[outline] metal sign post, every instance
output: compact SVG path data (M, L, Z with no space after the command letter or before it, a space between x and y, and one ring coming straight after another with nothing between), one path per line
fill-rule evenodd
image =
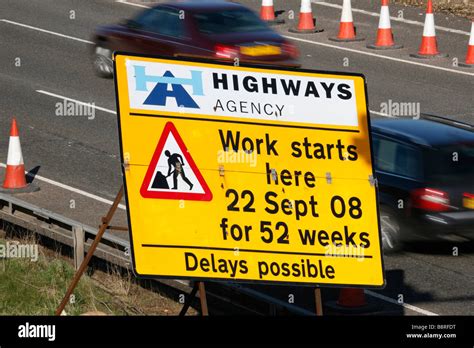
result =
M323 315L322 298L321 294L321 290L320 288L316 288L315 291L315 298L316 310L316 314L317 316L321 316Z

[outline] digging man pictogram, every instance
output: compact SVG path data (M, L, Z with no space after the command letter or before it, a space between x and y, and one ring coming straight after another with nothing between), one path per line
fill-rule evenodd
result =
M172 154L171 155L170 151L166 150L165 154L168 158L168 164L169 168L167 176L168 178L172 173L173 175L173 188L171 189L177 190L177 179L179 175L189 186L191 191L193 187L193 184L186 178L183 167L184 163L181 155L176 153ZM174 166L174 171L173 169Z

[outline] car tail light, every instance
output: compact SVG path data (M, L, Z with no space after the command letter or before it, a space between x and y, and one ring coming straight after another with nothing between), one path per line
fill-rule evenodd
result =
M463 207L470 209L474 209L474 195L473 193L469 193L465 192L463 194Z
M228 45L217 44L215 47L215 56L219 58L226 58L230 59L238 57L238 52L239 52L237 47Z
M296 58L295 59L299 57L299 52L297 48L294 44L287 42L282 44L282 51L287 54L292 58Z
M445 192L440 190L429 188L420 188L422 189L417 189L411 192L412 204L413 208L421 209L427 211L437 212L446 211L450 209L450 203L448 194Z

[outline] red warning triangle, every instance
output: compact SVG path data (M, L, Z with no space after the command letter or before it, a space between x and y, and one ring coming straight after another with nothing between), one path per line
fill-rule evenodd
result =
M140 190L142 197L147 198L190 200L208 201L212 200L212 194L202 175L196 165L186 147L176 128L172 122L167 122L153 155Z

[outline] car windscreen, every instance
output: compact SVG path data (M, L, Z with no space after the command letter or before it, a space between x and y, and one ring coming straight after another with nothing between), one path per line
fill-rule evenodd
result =
M250 10L240 9L236 10L227 10L216 12L207 12L194 14L194 18L196 21L198 29L201 33L208 34L238 33L268 30L267 25L261 21L259 17Z
M436 149L432 149L427 152L426 160L427 170L427 179L431 182L438 184L454 184L458 183L470 184L474 183L474 142L472 143L463 143L439 147Z

